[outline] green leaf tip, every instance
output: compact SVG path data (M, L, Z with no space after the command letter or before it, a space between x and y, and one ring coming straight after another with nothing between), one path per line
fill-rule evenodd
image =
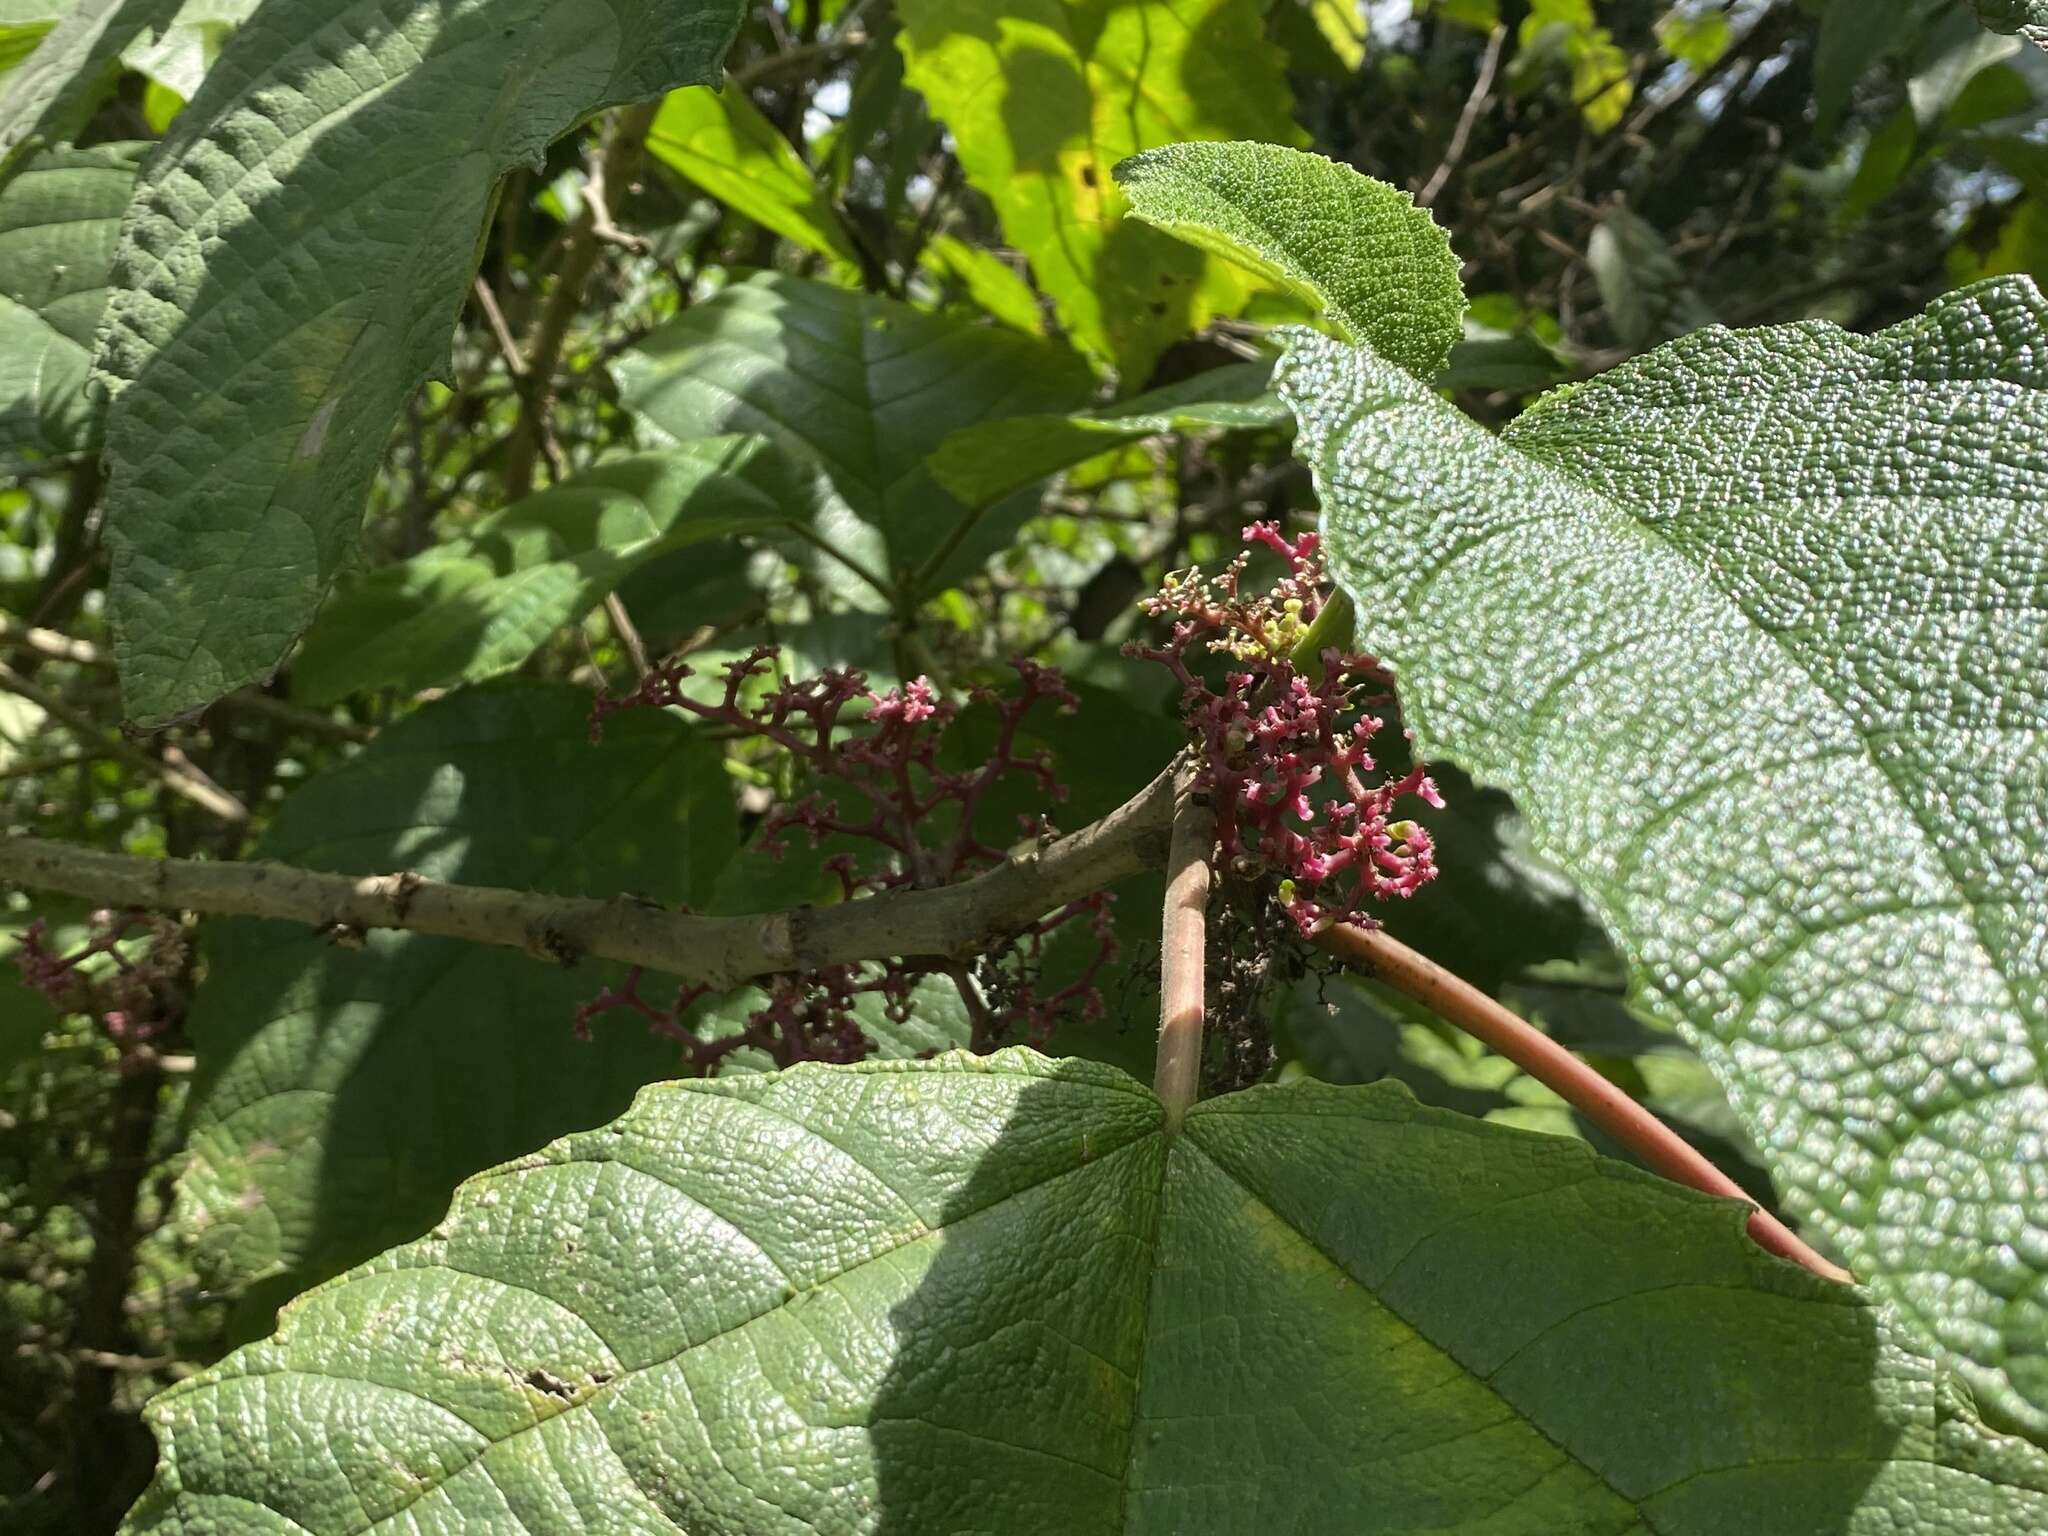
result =
M1182 143L1135 155L1116 166L1114 176L1131 203L1131 215L1197 247L1222 255L1317 305L1344 339L1364 345L1411 373L1428 380L1441 371L1459 334L1465 305L1458 264L1445 233L1409 194L1314 153L1261 143Z

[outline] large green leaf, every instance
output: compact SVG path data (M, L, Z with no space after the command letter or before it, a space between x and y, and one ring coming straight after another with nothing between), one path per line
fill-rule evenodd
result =
M162 1395L149 1410L163 1459L127 1530L331 1536L368 1530L847 1536L855 1532L1388 1533L1947 1536L1962 1529L2015 1536L2048 1522L2048 1455L1977 1426L1953 1389L1858 1297L1766 1256L1746 1240L1739 1210L1596 1158L1580 1145L1423 1109L1396 1086L1259 1088L1197 1107L1170 1141L1150 1092L1112 1069L1018 1052L655 1086L611 1128L571 1137L468 1183L429 1237L373 1261L292 1306L277 1335Z
M597 1044L573 1039L572 1012L618 972L609 966L558 967L509 951L380 930L350 948L294 925L239 920L210 924L204 944L207 972L190 1021L200 1060L191 1125L192 1159L179 1181L179 1227L197 1236L199 1267L211 1286L229 1291L261 1281L252 1311L427 1228L461 1177L571 1129L599 1124L619 1112L639 1085L675 1071L676 1051L636 1030L608 1029ZM371 874L410 869L432 878L597 897L629 891L663 902L703 903L735 845L734 815L717 748L663 713L619 716L594 746L587 735L588 694L574 688L493 685L463 690L388 729L352 760L305 784L281 808L257 853L304 867Z
M978 424L950 435L930 458L931 471L942 485L972 507L991 504L1058 471L1128 443L1171 432L1279 427L1288 424L1288 413L1269 389L1270 365L1245 362L1214 370L1129 400L1082 411Z
M0 190L0 463L24 453L59 454L85 450L96 436L102 401L90 382L92 339L106 298L107 272L145 144L106 144L87 149L62 148L35 155Z
M144 172L126 225L101 338L100 365L117 391L109 420L111 611L128 710L141 722L162 724L270 670L307 623L353 547L364 495L403 400L445 357L497 178L599 108L713 78L741 10L736 0L621 0L595 9L576 0L270 0L235 36Z
M1686 1031L1725 1085L1795 1211L1952 1352L1987 1408L2039 1435L2048 1430L2048 987L2048 312L2030 281L1999 280L1941 298L1921 317L1865 339L1817 322L1761 332L1704 331L1537 405L1497 439L1371 353L1303 335L1277 376L1319 486L1335 570L1358 604L1359 645L1395 665L1420 751L1445 754L1514 795L1543 853L1576 879L1632 963L1642 1005Z
M1241 0L1033 0L997 8L972 0L898 0L908 79L953 131L963 171L995 207L1009 241L1025 255L1074 342L1102 362L1116 364L1128 388L1143 386L1161 349L1217 313L1235 312L1251 292L1242 275L1119 219L1124 203L1110 173L1119 160L1140 150L1182 139L1298 140L1280 56L1263 36L1260 7Z
M907 594L927 593L982 563L1036 507L1036 496L1020 495L983 513L971 512L935 484L923 460L954 430L978 422L1071 408L1086 400L1090 379L1074 354L1036 338L918 311L890 300L776 274L759 274L694 307L657 331L616 363L622 403L661 436L676 442L721 431L764 433L821 465L858 525L832 539L886 585Z
M345 585L321 613L293 666L293 694L314 703L328 703L360 688L395 687L410 691L482 679L520 666L556 629L583 616L633 572L679 549L709 540L806 520L810 492L784 455L760 438L710 438L661 452L612 461L515 504L407 561L376 569Z
M1426 379L1439 373L1459 337L1465 302L1456 259L1444 233L1410 195L1315 154L1268 144L1169 144L1120 164L1115 171L1134 217L1248 268L1324 310L1344 338L1369 345L1389 360Z

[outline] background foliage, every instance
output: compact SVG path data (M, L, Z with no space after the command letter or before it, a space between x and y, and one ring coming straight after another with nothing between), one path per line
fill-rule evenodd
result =
M1510 428L1490 496L1514 496L1524 457L1612 490L1597 442L1601 390L1669 387L1648 368L1523 417L1535 395L1600 375L1695 327L1822 319L1873 332L1982 277L2048 274L2048 57L1948 0L1877 6L1857 0L1051 0L1007 9L918 0L620 7L616 34L572 2L429 8L386 30L359 4L0 0L0 647L0 823L107 849L293 860L757 912L828 893L817 860L736 856L787 765L664 716L620 720L589 746L581 700L679 647L701 668L774 641L792 666L982 684L1020 651L1065 667L1084 707L1030 723L1074 790L1059 823L1077 827L1141 786L1180 740L1162 681L1114 654L1163 572L1227 554L1248 514L1307 519L1319 505L1269 377L1269 328L1311 317L1316 287L1269 251L1267 280L1181 239L1119 160L1179 139L1306 145L1420 196L1450 238L1470 310L1422 339L1357 329L1401 365L1428 371L1472 419ZM616 1018L579 1043L570 1015L607 978L402 935L351 948L294 929L209 922L147 1040L117 1040L0 976L0 1525L26 1531L109 1531L150 1472L141 1402L270 1329L282 1300L430 1229L464 1175L614 1117L675 1052ZM1685 981L1648 1007L1624 993L1658 965L1597 857L1526 833L1513 802L1624 794L1642 761L1565 782L1515 768L1533 749L1447 726L1485 708L1440 695L1415 703L1451 807L1435 822L1446 876L1390 924L1587 1055L1767 1198L1769 1161L1671 1023L1720 1017ZM1581 1133L1548 1092L1374 986L1314 974L1261 978L1218 1073L1350 1083L1397 1077L1429 1103L1536 1130ZM2008 1295L1918 1297L1965 1358L2003 1327L2009 1380L1975 1380L1995 1423L2043 1433L2039 1253ZM1133 1067L1148 1060L1157 890L1126 890L1107 1018L1063 1029L1057 1051ZM1787 718L1724 657L1698 679L1750 694L1714 727L1755 760ZM1640 1198L1682 1251L1737 1268L1753 1261L1687 1204ZM1409 578L1419 532L1344 569L1362 610ZM254 169L301 144L310 179L253 219L239 196ZM1984 946L2012 990L1992 1039L2039 1015L2017 936ZM935 1004L903 1035L867 1019L885 1054L910 1056L965 1035ZM1521 613L1570 599L1536 559L1489 600ZM2 949L38 917L75 936L83 908L8 895ZM1883 1454L1895 1431L1881 1403L1843 1430L1844 1454ZM1730 858L1784 825L1754 800L1729 833ZM1859 398L1881 434L1888 354L1875 343ZM1629 585L1651 606L1705 600L1661 570ZM1324 298L1341 333L1386 262ZM969 711L949 750L985 756L989 722ZM338 271L322 241L355 239L380 263ZM1840 1149L1784 1134L1826 1185ZM1019 789L987 809L1004 834L1037 800ZM1917 760L1909 776L1955 792L1954 764ZM2006 29L2043 19L1987 0L1975 8ZM1503 615L1475 601L1468 622L1498 642ZM1092 1093L1085 1070L1032 1096ZM1390 1337L1350 1317L1361 1351ZM1659 897L1704 921L1708 898ZM1854 1249L1849 1216L1820 1232Z

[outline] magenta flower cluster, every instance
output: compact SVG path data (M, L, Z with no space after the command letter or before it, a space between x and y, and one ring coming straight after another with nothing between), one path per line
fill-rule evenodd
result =
M776 648L765 645L726 665L719 695L706 702L684 686L696 673L679 660L653 668L632 695L597 701L591 717L594 740L610 715L631 708L670 708L784 749L814 788L768 809L757 832L757 847L774 859L787 855L789 834L800 831L814 848L833 838L856 845L825 860L846 901L900 889L943 886L1000 863L1006 852L982 840L976 824L989 790L1011 774L1027 776L1051 803L1067 797L1047 753L1019 750L1024 717L1042 702L1070 711L1077 703L1058 671L1021 658L1012 662L1022 686L1012 694L977 688L968 697L994 710L998 737L983 763L960 771L941 766L940 743L960 710L924 677L877 693L858 670L831 669L799 682L775 676ZM784 1066L802 1060L851 1063L873 1052L853 1010L860 996L877 995L891 1020L907 1019L915 990L929 977L940 976L957 991L970 1021L976 1051L1020 1041L1043 1046L1062 1016L1101 1014L1096 977L1115 951L1106 895L1097 894L1049 913L978 967L906 956L867 966L831 966L761 979L766 999L737 1029L705 1039L685 1017L713 989L686 985L664 1004L644 998L639 967L577 1011L579 1035L604 1013L629 1011L683 1046L687 1070L707 1076L736 1050L753 1046ZM1092 956L1070 984L1050 991L1040 985L1039 968L1052 935L1071 924L1085 924L1094 941ZM1020 817L1024 837L1054 836L1048 820ZM777 679L754 703L748 697L764 677Z
M39 918L28 927L13 958L28 987L48 999L59 1011L95 1017L119 1050L119 1070L131 1071L151 1058L153 1040L170 1025L171 998L181 986L188 953L185 930L175 919L143 912L94 911L86 942L65 954L53 949L48 924Z
M1269 591L1247 595L1241 585L1251 552L1242 553L1220 576L1175 575L1143 605L1151 615L1172 620L1171 636L1163 646L1129 645L1125 652L1165 664L1182 686L1184 715L1193 735L1200 780L1214 807L1221 860L1239 878L1276 877L1280 902L1305 937L1339 921L1372 926L1368 905L1413 894L1438 873L1428 831L1394 813L1408 795L1436 808L1444 804L1424 768L1368 784L1376 765L1367 745L1386 723L1370 711L1390 702L1389 680L1375 659L1334 646L1321 646L1312 658L1299 655L1327 601L1317 533L1287 539L1276 524L1259 522L1244 529L1244 541L1269 548L1286 562L1286 572ZM1220 687L1197 670L1203 652L1225 658Z

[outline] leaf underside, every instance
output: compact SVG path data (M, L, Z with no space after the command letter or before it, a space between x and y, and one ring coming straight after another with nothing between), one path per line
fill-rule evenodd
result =
M442 361L469 284L477 240L497 179L601 107L714 78L741 11L735 1L479 0L391 7L382 0L270 0L237 32L141 177L116 262L97 364L116 393L108 426L110 607L128 712L142 724L164 724L271 670L305 626L354 545L365 493L402 402Z
M1397 1088L1260 1088L1199 1106L1170 1143L1151 1094L1113 1069L1012 1052L654 1086L623 1119L471 1180L434 1231L293 1303L275 1335L164 1394L148 1409L163 1459L129 1532L589 1531L735 1536L984 1530L1095 1533L1440 1532L1809 1536L1824 1532L2018 1535L2048 1519L2048 1456L1974 1426L1952 1393L1856 1296L1764 1255L1744 1238L1740 1211L1595 1157L1579 1145L1422 1109Z
M1866 339L1817 322L1759 332L1704 331L1538 404L1497 439L1372 354L1302 334L1277 375L1299 424L1298 451L1316 473L1332 564L1359 609L1359 645L1395 665L1418 743L1514 794L1543 854L1572 874L1631 962L1642 1004L1687 1032L1721 1080L1795 1210L1954 1356L1989 1413L2048 1435L2048 561L2048 314L2031 282L2000 280L1939 299L1923 316Z

